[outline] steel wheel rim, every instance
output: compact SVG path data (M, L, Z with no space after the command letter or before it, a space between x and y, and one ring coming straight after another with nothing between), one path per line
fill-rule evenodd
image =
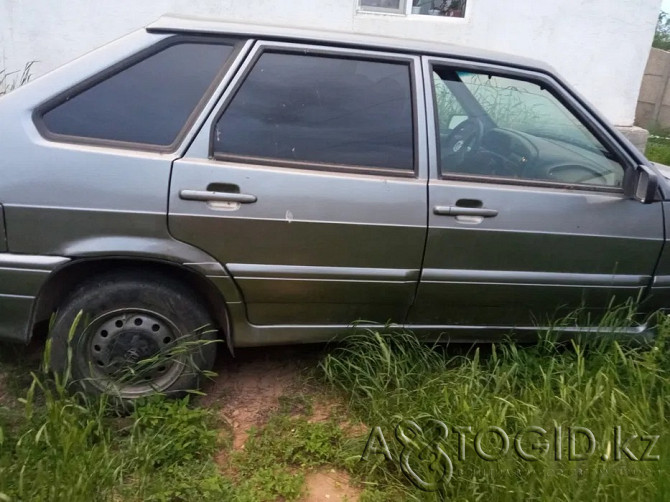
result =
M181 375L185 366L185 355L173 353L181 333L175 324L163 315L151 310L134 308L115 310L102 314L93 320L84 331L83 346L84 359L92 384L105 393L123 398L135 398L158 392L165 392Z

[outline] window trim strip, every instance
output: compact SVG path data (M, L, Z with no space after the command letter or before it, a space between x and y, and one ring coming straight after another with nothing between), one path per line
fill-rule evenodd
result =
M382 168L344 164L337 164L307 161L294 161L274 158L215 153L211 160L244 164L249 164L273 167L278 167L331 172L387 176L407 178L415 178L415 171L386 168Z
M594 192L600 192L618 194L624 194L623 188L619 187L600 185L592 185L573 183L566 183L531 179L509 178L494 176L448 173L440 176L437 180L450 181L448 180L508 185L563 189L570 190L580 190Z

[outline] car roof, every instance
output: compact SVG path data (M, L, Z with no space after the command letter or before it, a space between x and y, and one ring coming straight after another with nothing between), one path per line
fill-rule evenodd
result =
M165 15L147 26L147 30L152 32L194 33L235 35L290 41L325 43L398 52L426 54L446 57L504 64L551 74L555 73L548 64L535 60L497 52L443 43L383 36L363 35L340 31L318 30L291 27L230 22L221 20L179 15Z

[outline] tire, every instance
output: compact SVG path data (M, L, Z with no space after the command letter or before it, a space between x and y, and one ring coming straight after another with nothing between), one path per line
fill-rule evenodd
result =
M203 371L212 369L216 353L216 337L215 325L207 310L190 289L177 281L154 273L128 272L101 275L80 285L67 299L56 314L49 336L50 341L49 367L55 373L63 375L70 371L69 381L87 394L97 395L105 394L126 403L158 393L173 397L180 397L190 390L198 389Z

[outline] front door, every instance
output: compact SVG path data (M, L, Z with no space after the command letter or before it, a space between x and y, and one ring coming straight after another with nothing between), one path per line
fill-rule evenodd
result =
M171 184L169 226L172 236L205 250L227 267L244 297L249 322L259 325L297 324L310 325L345 325L358 320L381 322L403 322L416 291L425 242L427 201L427 173L426 148L417 138L425 138L424 98L411 95L420 79L419 58L282 43L258 43L183 159L174 162Z
M440 60L424 61L428 95L432 161L429 185L429 228L424 266L416 302L409 318L412 324L471 326L529 326L546 323L581 307L583 315L590 314L593 323L614 297L615 304L636 296L649 285L663 241L663 219L661 203L644 204L625 198L621 187L624 171L635 164L618 151L607 131L589 124L589 115L546 76L483 65L466 65Z

